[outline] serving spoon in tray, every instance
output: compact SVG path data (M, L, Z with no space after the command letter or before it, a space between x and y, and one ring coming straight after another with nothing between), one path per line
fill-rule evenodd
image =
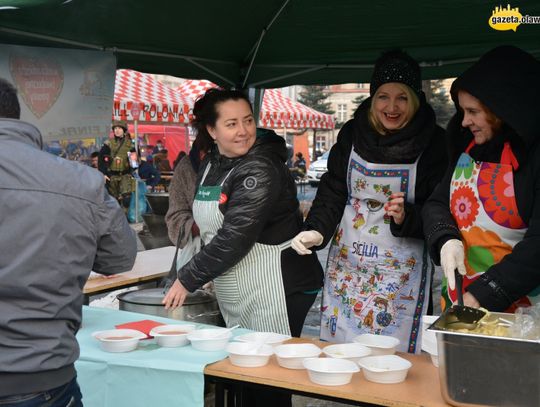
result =
M456 268L455 273L456 286L458 305L454 304L444 312L444 324L446 328L457 329L466 329L471 330L476 328L480 320L486 315L486 311L463 305L463 277Z

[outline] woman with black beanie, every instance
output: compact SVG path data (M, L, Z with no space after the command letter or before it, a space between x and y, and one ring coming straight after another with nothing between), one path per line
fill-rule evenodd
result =
M371 97L361 104L351 120L340 130L337 143L332 147L328 161L328 171L321 179L316 198L306 221L305 230L293 239L292 245L300 255L325 247L332 237L325 279L321 328L321 339L349 343L356 335L366 333L391 335L401 340L399 351L420 352L420 316L427 313L430 297L430 284L433 267L425 248L420 214L422 206L444 174L448 163L444 131L436 123L434 112L421 89L421 76L419 64L402 51L393 51L383 55L376 63L370 86Z

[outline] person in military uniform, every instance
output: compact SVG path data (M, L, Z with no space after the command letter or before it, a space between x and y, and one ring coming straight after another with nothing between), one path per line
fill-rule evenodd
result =
M127 132L127 123L124 121L114 121L112 125L114 136L109 142L104 144L100 151L98 167L100 171L104 174L107 182L107 188L111 196L115 197L123 207L128 208L132 192L135 190L135 182L130 165L128 156L132 148L131 138Z

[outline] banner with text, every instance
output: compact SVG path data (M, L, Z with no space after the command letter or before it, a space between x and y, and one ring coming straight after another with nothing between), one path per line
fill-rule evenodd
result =
M0 76L13 83L18 90L19 101L21 106L21 120L32 123L41 131L44 141L101 137L109 134L110 129L116 67L116 57L110 52L17 46L0 44Z

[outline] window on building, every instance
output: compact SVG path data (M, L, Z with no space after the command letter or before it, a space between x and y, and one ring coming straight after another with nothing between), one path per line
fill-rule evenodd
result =
M347 104L338 104L337 107L337 120L340 122L344 122L348 119L347 110Z

